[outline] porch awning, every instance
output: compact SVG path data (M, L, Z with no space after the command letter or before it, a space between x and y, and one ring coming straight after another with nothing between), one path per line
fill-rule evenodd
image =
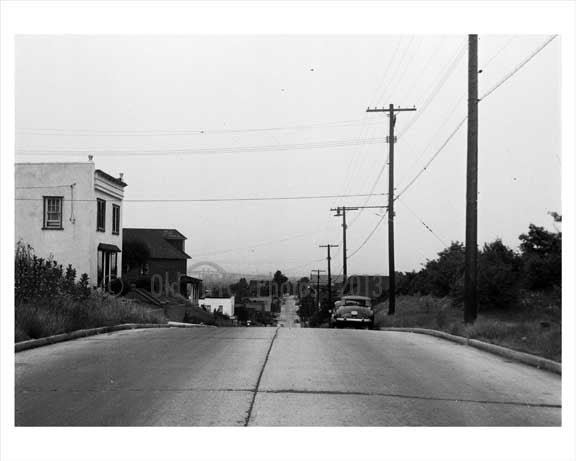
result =
M117 246L112 244L100 243L98 246L98 250L108 251L113 252L121 252L121 251Z
M187 275L183 275L181 276L180 277L180 282L183 283L189 283L198 284L202 282L202 280Z

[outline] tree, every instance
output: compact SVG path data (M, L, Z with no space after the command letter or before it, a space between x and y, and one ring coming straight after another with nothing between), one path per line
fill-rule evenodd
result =
M532 290L547 289L557 286L561 286L561 274L562 258L561 254L562 242L562 232L553 233L546 230L542 227L530 224L528 233L518 236L521 242L520 247L522 254L522 258L524 265L524 282L527 288Z
M147 244L140 240L132 240L123 242L122 262L124 267L122 271L127 272L136 268L140 271L142 268L148 261L150 257L150 250Z
M507 309L513 307L516 303L519 293L519 284L521 275L522 261L519 255L511 249L506 246L499 238L493 242L485 244L479 256L478 287L478 293L479 305L481 309Z
M438 253L438 258L427 262L424 269L425 274L425 283L428 287L431 294L439 297L443 297L451 294L458 281L463 277L464 269L465 246L459 242L453 242L449 247Z
M230 290L234 295L238 302L239 302L250 297L250 292L248 283L245 278L241 278L237 283L230 285Z
M308 320L316 311L317 309L315 296L311 294L307 294L300 299L300 306L297 312L300 317L304 320Z
M279 297L282 293L282 287L288 280L288 278L279 270L277 270L274 275L272 282L276 288L276 293Z

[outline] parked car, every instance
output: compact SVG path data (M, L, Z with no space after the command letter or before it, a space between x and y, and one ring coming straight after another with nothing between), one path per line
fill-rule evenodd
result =
M335 328L353 327L356 328L367 328L372 329L374 325L374 311L369 307L360 305L357 301L347 300L345 304L335 308L330 319L330 327Z
M340 301L341 305L346 305L352 302L352 303L365 307L371 308L372 306L372 300L370 297L355 295L347 295L342 297ZM338 302L334 304L336 305Z

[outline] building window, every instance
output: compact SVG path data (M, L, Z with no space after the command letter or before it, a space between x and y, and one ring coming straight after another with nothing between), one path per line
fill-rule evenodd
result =
M113 204L112 207L112 233L118 235L120 231L120 206Z
M44 197L43 229L63 229L62 224L63 197L53 197L55 196L48 197Z
M97 231L101 231L104 232L105 230L106 204L106 201L101 199L97 199Z

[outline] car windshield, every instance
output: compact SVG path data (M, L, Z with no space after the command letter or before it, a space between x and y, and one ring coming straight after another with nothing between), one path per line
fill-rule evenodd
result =
M340 315L348 313L355 311L359 313L367 314L372 312L370 308L359 306L342 306L337 310L337 314L341 314Z
M366 307L370 307L370 299L358 298L344 298L343 301L345 305L352 305L352 304Z

